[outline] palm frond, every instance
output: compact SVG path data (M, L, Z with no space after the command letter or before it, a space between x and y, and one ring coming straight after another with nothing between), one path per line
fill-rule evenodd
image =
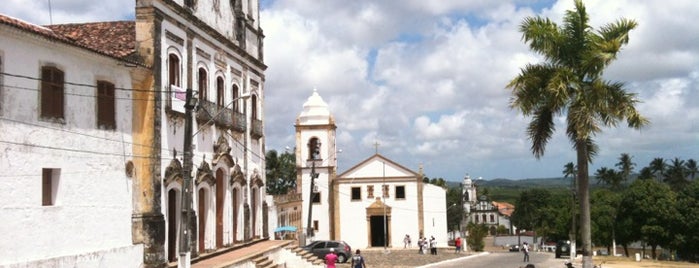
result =
M532 143L531 149L534 155L538 159L544 155L545 147L547 143L550 139L555 129L553 119L554 113L546 107L542 107L535 112L532 120L529 125L527 129L527 133Z
M542 55L548 59L555 59L560 54L559 49L561 45L562 36L557 25L548 18L534 17L529 17L524 19L518 30L522 33L522 39L525 43L529 43L530 49Z

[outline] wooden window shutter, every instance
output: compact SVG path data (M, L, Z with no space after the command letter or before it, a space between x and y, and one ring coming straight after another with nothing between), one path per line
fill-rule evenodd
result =
M41 117L46 118L55 118L60 119L64 118L64 113L63 109L64 105L64 73L60 70L54 67L44 66L41 72L42 77L41 86Z
M115 118L115 89L113 84L105 81L98 81L97 108L97 118L99 128L110 129L116 129Z

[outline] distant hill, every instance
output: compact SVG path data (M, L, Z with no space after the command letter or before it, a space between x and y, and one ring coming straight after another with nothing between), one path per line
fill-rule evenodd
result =
M533 188L544 188L553 190L555 192L568 192L571 184L571 179L569 178L557 177L559 178L533 178L516 180L500 178L489 180L474 180L474 184L478 187L479 195L484 189L488 189L490 199L494 201L503 202L514 204L521 192ZM460 182L450 182L452 181L446 183L448 187L460 187Z
M514 180L510 179L500 178L489 180L473 180L477 187L511 188L516 189L541 188L569 188L571 185L571 178L556 177L558 178L534 178ZM461 182L450 181L446 182L448 187L459 187Z

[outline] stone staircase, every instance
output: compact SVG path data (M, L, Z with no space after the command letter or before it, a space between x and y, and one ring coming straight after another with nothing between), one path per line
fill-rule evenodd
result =
M278 266L271 260L266 256L263 256L262 254L258 254L260 255L253 257L252 261L255 263L255 267L258 268L277 268Z
M298 256L299 256L308 262L313 264L314 265L323 265L324 261L316 256L300 247L296 245L290 244L286 246L285 245L285 249L290 251L294 253Z

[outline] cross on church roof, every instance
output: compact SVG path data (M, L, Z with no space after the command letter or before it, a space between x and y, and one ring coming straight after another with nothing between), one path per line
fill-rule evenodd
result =
M376 142L373 144L375 148L375 154L378 154L378 148L380 144L378 141L374 141Z

